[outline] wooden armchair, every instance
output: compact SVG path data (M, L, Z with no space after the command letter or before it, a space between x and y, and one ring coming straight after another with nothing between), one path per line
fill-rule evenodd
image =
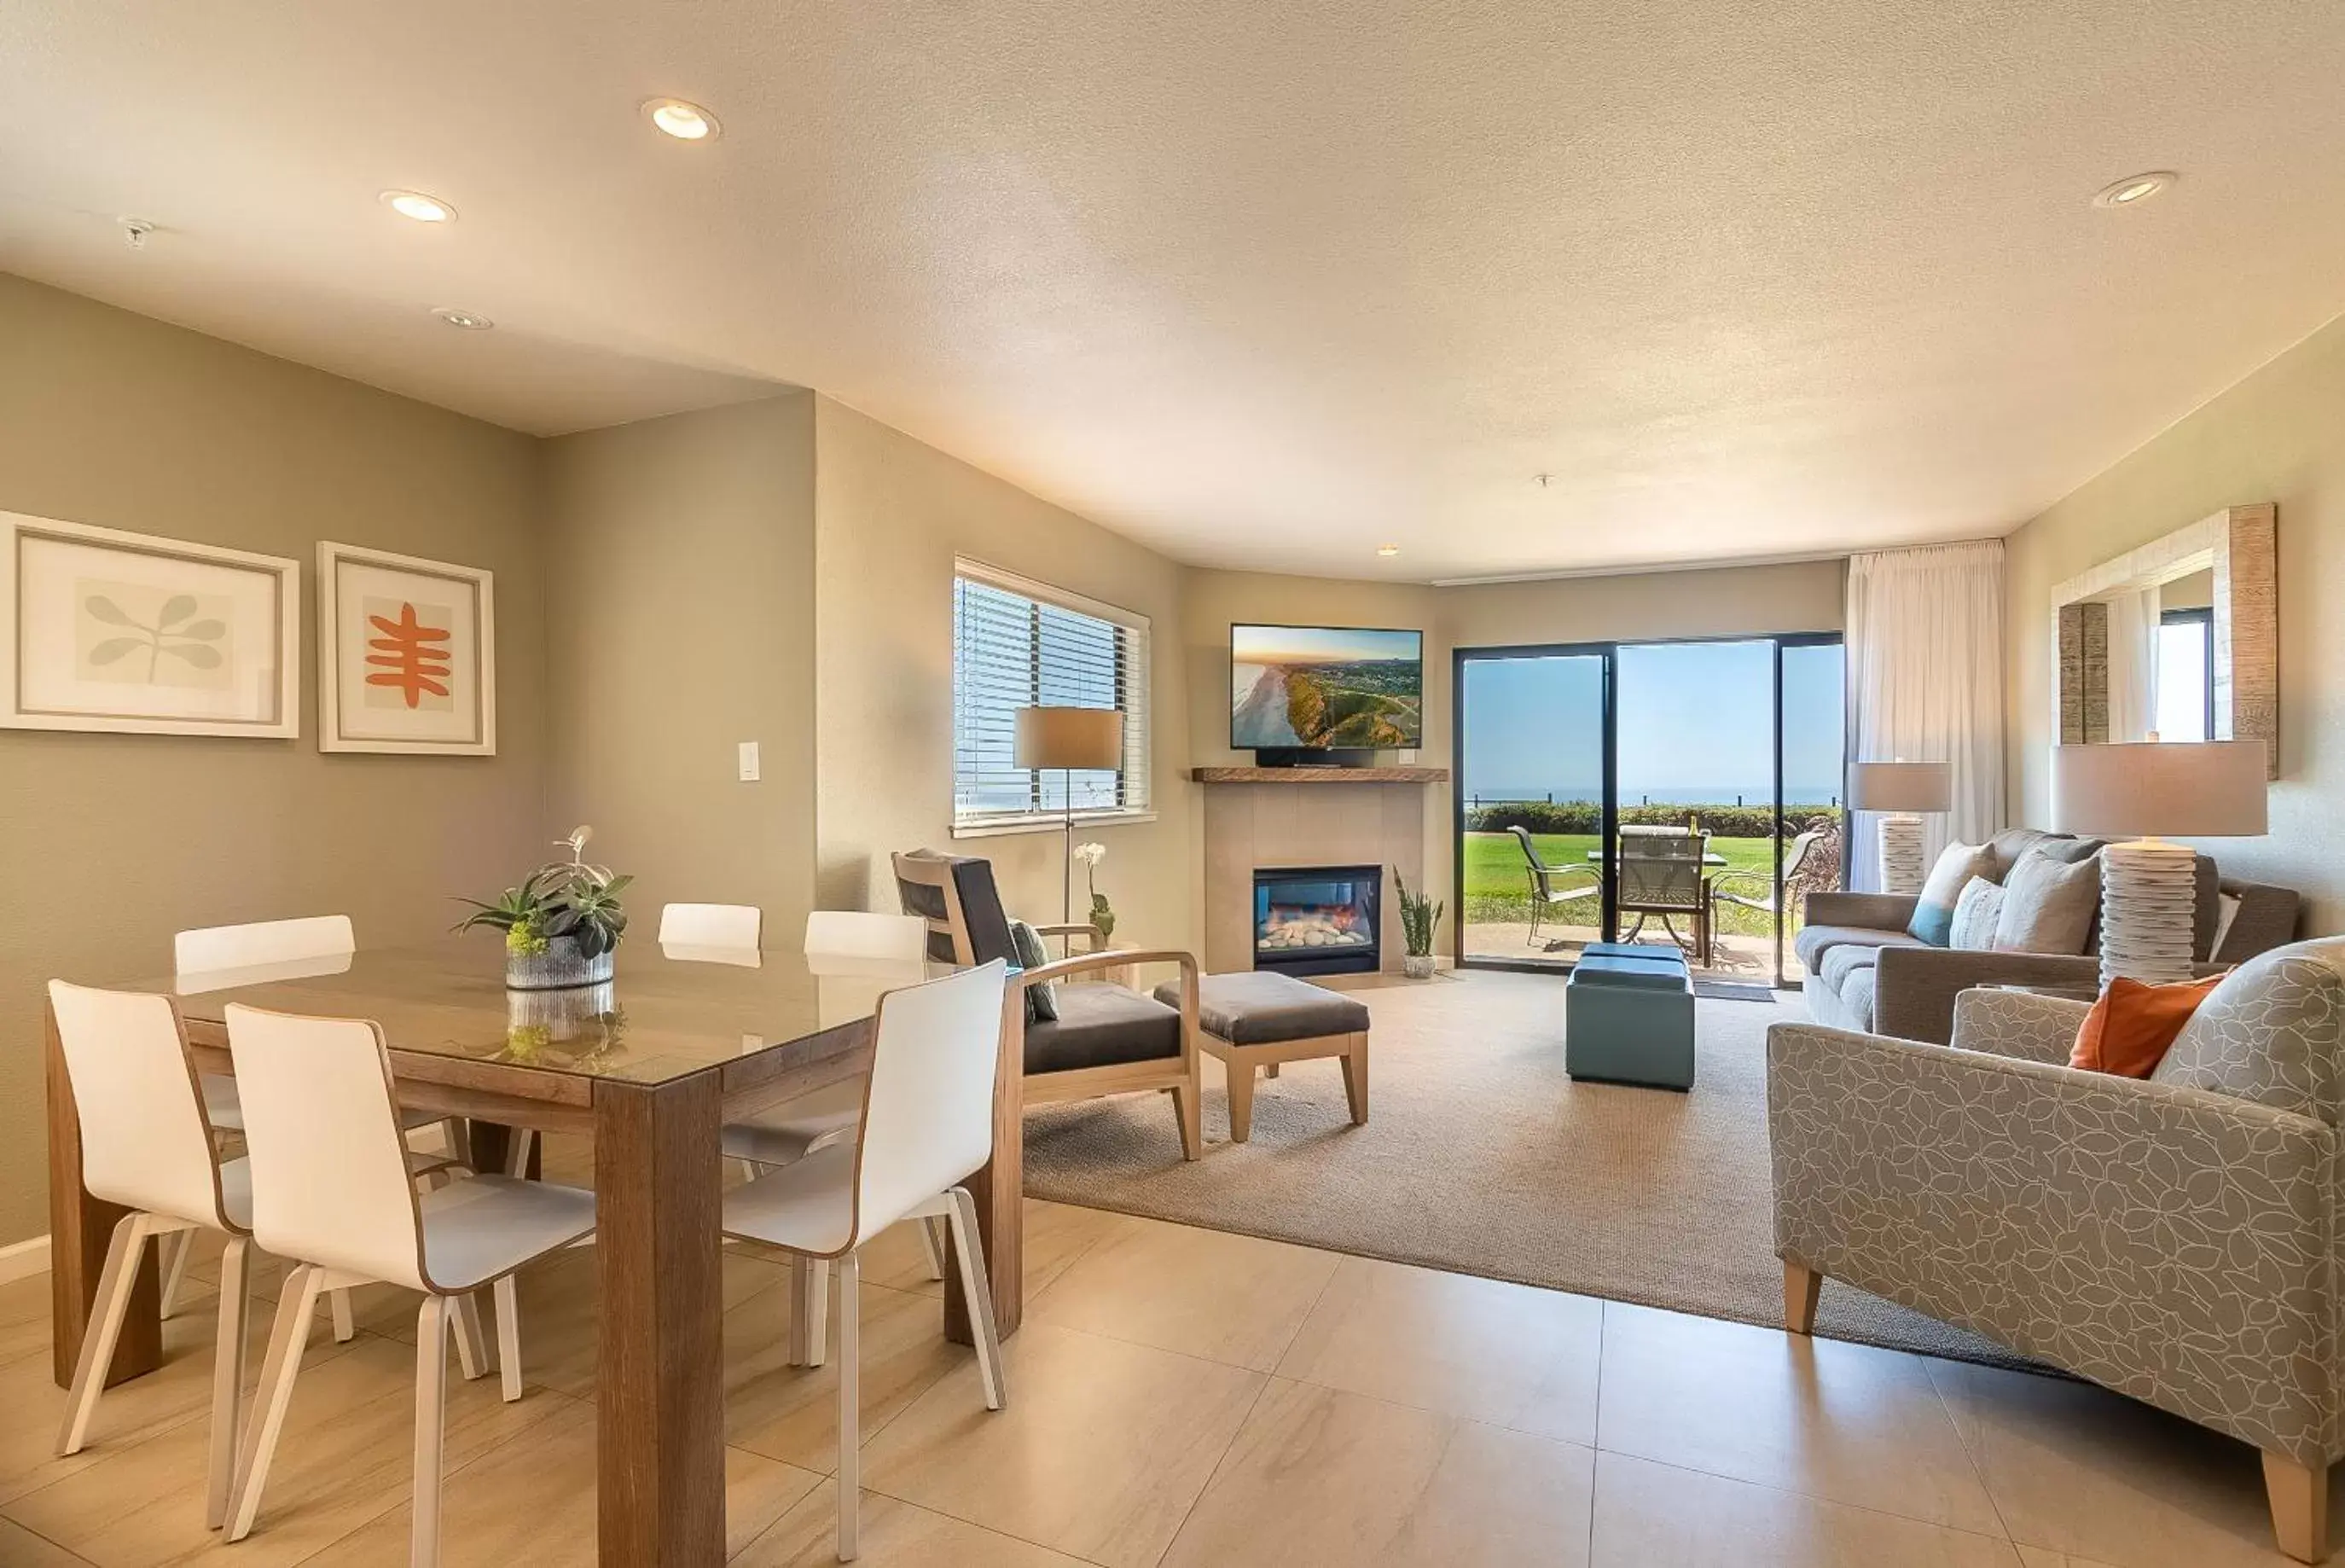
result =
M1202 1153L1197 1000L1199 970L1194 955L1172 950L1101 950L1097 932L1088 925L1037 926L1043 935L1091 935L1094 949L1012 973L1012 991L1020 1003L1006 1009L1006 1027L1022 1067L1023 1099L1027 1105L1049 1105L1141 1091L1162 1091L1172 1096L1184 1158L1196 1160ZM1001 958L1019 963L989 860L916 851L893 857L902 908L929 922L930 959L966 966ZM1122 983L1138 964L1168 963L1179 965L1181 1003L1176 1009ZM1045 1017L1026 1000L1028 992L1051 984L1057 1017ZM1091 979L1111 983L1054 984Z

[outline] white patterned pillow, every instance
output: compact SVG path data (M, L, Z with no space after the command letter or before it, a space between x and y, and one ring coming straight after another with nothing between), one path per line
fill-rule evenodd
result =
M1964 887L1955 905L1951 929L1950 946L1956 951L1992 951L1994 939L2005 896L2005 889L1984 877L1974 877Z

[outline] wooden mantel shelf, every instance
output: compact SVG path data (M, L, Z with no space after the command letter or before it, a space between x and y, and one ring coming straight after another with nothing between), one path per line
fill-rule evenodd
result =
M1447 768L1406 766L1353 768L1327 766L1300 766L1283 768L1219 766L1193 768L1192 779L1201 783L1288 784L1293 785L1325 784L1441 783L1451 777Z

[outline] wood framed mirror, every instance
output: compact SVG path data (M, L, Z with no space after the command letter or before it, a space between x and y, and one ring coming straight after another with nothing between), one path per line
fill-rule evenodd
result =
M2054 587L2055 733L2063 745L2167 739L2261 739L2267 746L2269 776L2279 776L2276 506L2261 504L2228 508L2102 564Z

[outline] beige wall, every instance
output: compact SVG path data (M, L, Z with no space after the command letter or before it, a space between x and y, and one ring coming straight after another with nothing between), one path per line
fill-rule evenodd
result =
M1118 945L1184 945L1194 940L1192 909L1193 787L1185 782L1182 714L1187 711L1179 568L1161 556L825 398L815 408L818 891L824 907L895 910L889 854L924 845L991 858L1006 904L1024 919L1056 920L1061 899L1061 840L1056 832L951 840L951 564L959 554L1147 616L1152 620L1154 823L1083 827L1080 835L1109 847L1098 879L1119 912Z
M291 556L303 563L302 735L292 741L0 731L0 1246L46 1231L39 986L53 974L97 983L168 972L171 932L180 927L343 911L365 943L422 940L447 927L455 893L478 891L482 866L511 864L540 837L545 742L537 443L527 437L0 274L0 509ZM492 759L322 754L317 748L314 663L315 544L322 537L481 566L496 573L500 754Z
M1189 693L1189 740L1193 760L1199 765L1252 760L1229 748L1229 627L1241 622L1422 628L1426 635L1426 685L1422 765L1452 765L1451 657L1455 648L1840 630L1844 617L1844 562L1837 561L1439 587L1204 570L1188 572L1181 622ZM1453 884L1452 792L1443 785L1426 789L1425 864L1434 895L1449 904ZM1194 895L1202 910L1203 859L1193 871Z
M553 761L548 790L552 828L591 823L597 856L638 876L629 906L648 939L662 904L675 901L749 903L762 908L774 938L795 942L814 899L813 396L800 392L546 442L548 635ZM754 739L761 748L760 780L739 781L737 744Z
M2278 504L2281 777L2271 789L2269 837L2204 845L2229 872L2297 887L2308 897L2308 932L2345 931L2345 626L2339 604L2345 579L2345 321L2340 319L2205 406L2012 535L2008 541L2010 794L2021 822L2042 826L2048 819L2052 585L2095 565L2233 504Z

